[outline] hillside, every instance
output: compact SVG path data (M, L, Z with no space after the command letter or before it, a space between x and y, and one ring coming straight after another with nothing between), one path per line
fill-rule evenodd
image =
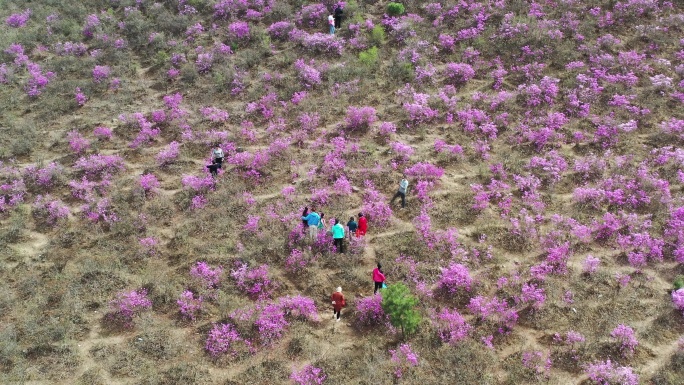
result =
M684 8L681 2L657 0L466 0L434 2L223 0L92 0L88 1L0 0L0 325L0 384L501 384L684 384L684 59ZM343 225L361 212L368 221L367 235L345 239L344 253L337 253L330 232L336 218ZM415 302L403 328L390 313L389 303L405 284ZM305 207L324 213L325 228L310 240L300 218ZM330 296L341 285L346 301L339 323L333 319ZM381 262L389 287L374 295L371 271ZM341 24L331 36L327 18L338 5L343 9ZM215 145L225 153L216 177L209 171ZM405 209L394 197L403 176L409 181Z

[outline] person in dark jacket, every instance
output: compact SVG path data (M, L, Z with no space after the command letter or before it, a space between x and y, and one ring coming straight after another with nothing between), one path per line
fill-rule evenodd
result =
M334 13L334 25L337 30L341 27L341 23L343 15L343 10L341 5L337 5L335 8Z
M303 231L305 233L308 228L308 223L306 219L302 219ZM303 218L307 217L309 213L309 208L307 207L309 206L305 207L302 213L302 218Z
M357 222L356 222L354 217L352 216L347 224L349 237L350 240L356 233L358 226Z

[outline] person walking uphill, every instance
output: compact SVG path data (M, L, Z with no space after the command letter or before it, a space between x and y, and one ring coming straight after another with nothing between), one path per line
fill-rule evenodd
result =
M331 295L331 300L333 307L333 319L335 319L339 322L341 314L341 309L346 306L344 295L342 293L342 287L337 287L336 291Z
M312 208L308 215L300 217L302 220L306 220L309 230L309 237L313 240L317 239L318 232L318 228L321 218L318 213L316 213L314 208Z
M376 294L378 290L382 288L385 281L385 276L382 271L381 269L382 267L380 263L378 263L376 268L373 270L372 275L375 287L374 288L374 294Z
M407 190L409 183L404 176L400 182L399 184L399 188L398 190L393 197L390 203L391 205L395 200L396 198L401 197L402 205L401 207L404 208L405 206L405 201Z
M358 222L358 227L356 233L357 237L365 236L367 231L368 226L367 224L367 220L363 214L364 213L359 213L358 216L359 217Z
M337 249L338 253L343 253L343 245L344 241L345 233L344 227L340 224L338 219L335 219L335 223L332 228L333 244Z

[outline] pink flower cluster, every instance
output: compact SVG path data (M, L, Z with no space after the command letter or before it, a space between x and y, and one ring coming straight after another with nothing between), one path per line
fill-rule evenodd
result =
M181 295L177 301L181 315L185 318L193 321L196 320L197 315L202 311L203 301L203 296L196 296L191 290L185 290Z
M276 285L268 276L268 265L262 265L258 267L250 269L247 264L238 262L236 262L236 267L230 271L230 275L234 280L239 289L251 296L260 299L269 298Z
M610 334L614 341L619 344L619 348L623 356L633 356L635 349L639 344L637 340L633 329L628 326L623 324L619 324Z
M25 26L29 19L32 13L31 9L27 9L22 12L10 15L5 19L5 23L9 26L15 28L20 28Z
M326 380L327 376L320 367L318 368L311 365L306 365L300 370L293 370L290 376L290 379L299 385L321 385Z
M116 296L110 303L111 316L118 321L123 323L127 327L133 326L133 317L152 307L152 302L149 300L146 289L141 289L128 292L119 292Z
M395 373L396 378L400 378L404 375L406 371L413 367L418 366L419 362L419 357L412 349L409 343L405 343L400 345L398 349L390 349L389 352L391 356L390 360L395 366L394 375Z

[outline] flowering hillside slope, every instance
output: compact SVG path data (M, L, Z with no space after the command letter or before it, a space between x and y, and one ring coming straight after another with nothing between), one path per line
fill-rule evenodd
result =
M85 1L15 0L0 2L0 292L0 382L43 384L439 384L682 384L684 380L684 9L681 2L661 0L459 0L436 2L221 0L97 0ZM330 230L336 218L344 225L361 211L369 222L366 236L345 239L345 254L337 253ZM300 219L305 206L324 214L325 229L309 239ZM340 322L333 321L330 295L340 285L347 301ZM371 271L380 262L390 288L374 294ZM208 168L216 145L225 155L215 177ZM409 181L405 208L394 197L403 176ZM329 35L328 15L341 6L341 24Z

